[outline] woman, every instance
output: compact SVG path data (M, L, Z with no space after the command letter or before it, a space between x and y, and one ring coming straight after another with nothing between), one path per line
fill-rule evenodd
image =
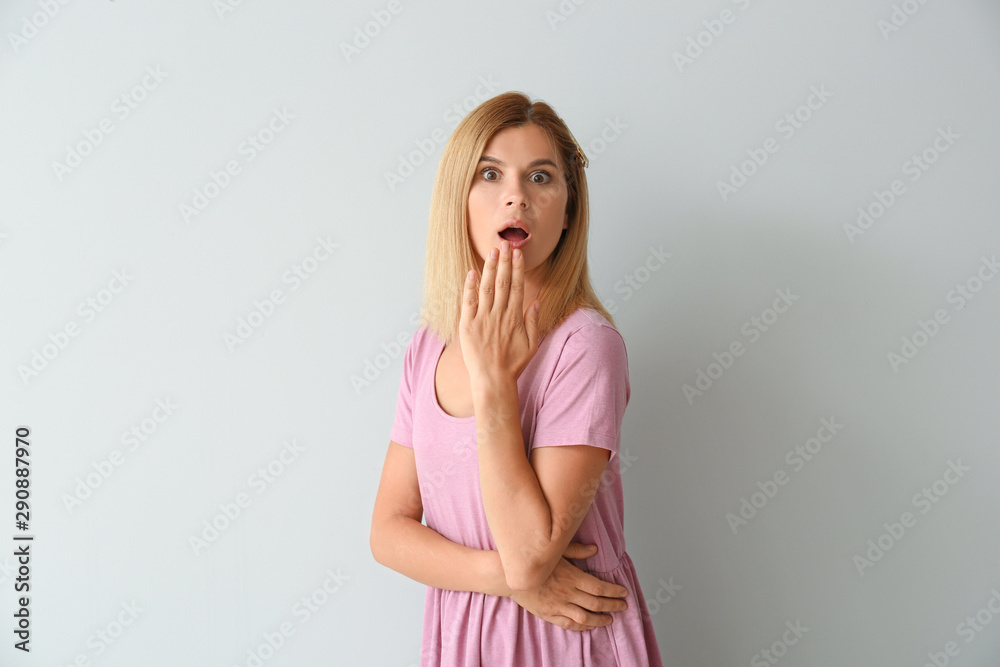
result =
M421 664L472 667L661 666L658 646L634 566L625 550L622 488L618 461L621 423L630 393L625 343L591 287L587 265L588 203L584 155L564 123L548 105L512 91L482 103L456 127L445 148L436 177L430 215L421 324L406 350L394 421L373 515L370 547L377 561L426 585Z

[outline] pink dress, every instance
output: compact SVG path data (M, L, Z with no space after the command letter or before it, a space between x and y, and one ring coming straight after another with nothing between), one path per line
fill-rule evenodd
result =
M611 612L613 624L581 632L564 629L534 616L509 598L480 593L427 587L423 622L421 667L609 667L662 667L661 659L650 616L633 563L624 547L624 502L618 457L621 423L630 395L627 355L623 338L608 320L592 309L579 308L545 337L517 382L526 456L536 447L584 444L609 449L612 454L593 502L573 540L599 546L596 556L569 561L596 577L622 585L629 590L627 611ZM496 550L482 504L474 417L456 418L443 411L436 398L434 374L445 343L423 325L415 333L405 353L391 440L413 448L426 525L450 540L477 549Z

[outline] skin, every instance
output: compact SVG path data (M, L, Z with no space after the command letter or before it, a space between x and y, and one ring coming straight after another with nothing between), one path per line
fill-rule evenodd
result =
M520 127L508 127L496 133L486 145L468 196L469 237L477 257L477 273L482 276L486 258L493 249L499 250L501 238L496 233L508 218L521 218L531 235L523 249L524 259L524 293L522 314L537 299L546 263L568 225L567 203L568 195L563 166L545 131L537 125L527 124ZM544 159L547 164L531 164Z
M497 404L503 387L516 389L516 380L537 351L537 297L546 263L568 224L567 191L562 165L545 132L534 124L500 130L487 144L468 198L470 240L481 263L468 275L463 289L462 312L458 341L477 406L476 413L486 415L485 406ZM584 630L611 623L610 614L599 612L625 610L627 588L598 580L564 560L596 554L596 546L570 542L542 585L528 590L513 590L509 596L532 614L568 629ZM508 443L489 441L484 434L480 450L484 503L495 537L508 537L513 542L517 525L544 501L536 478L523 453L523 441L503 451ZM521 218L531 235L523 251L510 251L510 244L496 234L509 218ZM529 485L519 496L537 495L534 505L525 504L525 512L499 512L501 492L515 483ZM495 469L512 476L493 480Z

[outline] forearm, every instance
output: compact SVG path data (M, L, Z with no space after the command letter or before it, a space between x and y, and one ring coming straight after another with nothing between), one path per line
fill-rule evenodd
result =
M480 550L453 542L432 529L409 517L399 517L383 526L381 538L384 546L376 556L378 562L418 582L441 589L478 592L491 595L507 597L513 591L507 584L498 552L493 550Z
M552 535L552 516L537 477L526 455L521 427L516 379L477 382L472 389L476 418L480 481L484 509L491 533L498 549L503 569L507 574L507 582L517 589L529 587L527 583L533 581L540 564L547 561Z

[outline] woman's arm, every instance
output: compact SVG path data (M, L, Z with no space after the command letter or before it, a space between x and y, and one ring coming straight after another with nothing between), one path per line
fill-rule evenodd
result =
M561 557L550 577L541 585L529 591L513 591L507 584L499 553L494 550L480 550L455 543L420 522L423 512L412 449L390 441L373 513L370 543L373 555L378 562L424 584L443 589L469 591L510 598L523 608L542 619L570 630L586 630L611 623L611 618L605 612L620 611L628 604L621 599L627 595L627 589L612 582L603 581L582 571ZM593 555L595 546L571 542L563 554L567 558L583 559Z
M378 562L418 582L441 589L476 592L508 598L512 591L506 584L498 552L471 548L449 540L432 529L409 517L399 517L382 526L380 536L387 548L373 554Z
M582 444L534 449L530 462L526 455L521 428L516 378L472 381L476 416L480 482L485 514L500 556L507 583L513 590L527 591L539 587L549 578L590 508L610 457L609 450Z
M499 555L496 550L479 550L452 542L435 531L408 517L400 517L396 525L382 526L381 536L389 542L388 554L381 553L375 558L381 563L421 583L443 589L469 591L510 598L527 611L545 621L569 630L584 631L611 624L612 618L608 612L624 610L629 605L624 599L628 594L627 589L612 582L604 581L579 569L562 558L546 582L537 588L524 591L513 591L506 583ZM594 554L593 545L571 542L565 554L566 558L583 558Z
M459 335L462 354L468 370L474 406L481 490L485 515L510 588L527 591L546 583L590 508L612 452L610 447L589 446L585 441L552 443L559 451L538 456L539 450L552 449L536 441L530 462L527 457L521 422L517 379L538 350L538 300L522 313L525 277L523 255L512 256L506 240L486 258L478 295L471 271L464 284ZM561 430L564 438L594 438L573 420L592 418L583 412L593 408L569 399L577 395L591 403L597 393L607 393L607 388L599 385L600 371L569 359L566 365L573 370L562 373L568 385L545 390L553 393L552 403L568 402L560 411L574 417L545 426L551 434ZM570 353L568 340L562 353L582 360L591 349L585 345Z
M421 583L442 589L478 592L498 596L509 596L512 591L507 585L498 551L476 549L453 542L421 523L423 508L420 496L413 450L391 441L386 456L372 518L370 541L372 553L376 561Z

